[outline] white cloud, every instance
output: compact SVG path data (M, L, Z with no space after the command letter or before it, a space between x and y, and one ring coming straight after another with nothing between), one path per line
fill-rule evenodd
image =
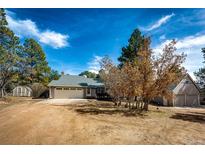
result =
M166 39L166 35L164 34L160 36L159 39L161 40L165 40Z
M34 21L30 20L31 19L20 20L16 18L13 12L7 10L7 19L9 27L20 37L33 37L37 39L42 43L53 47L54 48L60 48L68 46L69 44L67 40L68 40L69 36L49 30L40 30Z
M98 56L94 56L94 57L88 64L88 69L89 71L94 73L98 73L100 69L100 63L99 65L100 60L104 57Z
M186 60L184 64L183 65L187 70L190 75L195 79L193 72L198 71L199 68L203 67L203 57L201 52L201 48L205 47L205 35L195 35L193 36L188 36L181 39L175 39L177 40L176 49L177 47L177 52L180 53L185 52L183 53L187 54ZM166 40L159 45L155 47L153 51L154 51L157 56L160 53L162 53L162 51L166 44L167 44L172 40Z
M55 48L59 48L64 47L69 45L67 41L68 36L67 35L63 35L59 33L57 33L53 31L48 30L42 33L41 34L39 37L40 38L40 42L45 43L43 44L51 45Z
M176 46L178 49L189 48L201 46L204 46L205 44L205 35L197 35L193 36L189 36L184 38L185 39L179 40L177 42L177 46Z
M172 18L175 14L173 13L169 15L167 15L163 17L157 21L146 30L149 31L150 31L158 28L162 25L169 21L171 17Z

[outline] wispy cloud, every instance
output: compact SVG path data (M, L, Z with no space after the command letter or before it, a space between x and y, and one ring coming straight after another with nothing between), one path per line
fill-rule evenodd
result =
M161 18L153 24L154 25L148 26L150 27L145 30L147 31L151 31L158 28L162 25L166 23L174 16L176 15L173 13L169 15L167 15Z
M164 34L160 36L159 39L161 40L165 40L166 39L166 35Z
M197 71L199 68L203 67L203 57L201 52L201 48L205 47L205 35L201 34L202 35L196 34L198 35L188 36L181 39L175 39L177 40L176 49L177 47L177 52L180 53L184 52L187 56L185 63L183 64L184 66L193 78L195 79L193 72ZM155 47L153 51L157 54L162 53L162 51L166 44L167 44L172 41L170 40L165 40L159 45Z
M98 56L94 56L92 60L88 63L88 69L89 71L94 73L98 73L100 69L100 63L99 65L100 60L104 57Z
M21 20L16 18L15 13L7 10L6 12L7 14L7 20L10 28L20 37L33 37L37 39L42 43L50 46L56 49L64 47L69 46L68 40L69 36L64 34L59 33L48 29L46 30L40 30L35 22L29 19Z

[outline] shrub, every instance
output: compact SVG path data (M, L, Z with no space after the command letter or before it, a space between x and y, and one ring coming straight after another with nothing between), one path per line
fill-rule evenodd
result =
M47 86L46 88L43 84L39 83L33 83L31 86L33 97L34 98L39 98L42 93L46 90L47 90Z

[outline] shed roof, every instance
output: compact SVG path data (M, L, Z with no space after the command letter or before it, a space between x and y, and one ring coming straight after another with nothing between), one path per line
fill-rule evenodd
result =
M89 78L83 77L85 76L71 75L64 75L60 77L59 80L54 80L49 83L48 86L59 86L76 87L97 87L105 85L97 79Z

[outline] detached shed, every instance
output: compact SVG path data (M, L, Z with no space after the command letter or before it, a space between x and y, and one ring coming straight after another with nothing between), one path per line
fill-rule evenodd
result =
M200 92L199 87L198 87L190 76L190 75L187 74L185 78L174 88L173 93L174 94L173 103L174 106L199 106L200 104Z
M173 106L182 107L186 106L191 107L195 107L200 105L200 92L199 88L193 80L189 74L187 74L178 84L174 86L170 89L172 92L173 98L170 100L166 100L165 98L161 97L156 98L155 101L159 103L159 104L163 104L165 106Z
M32 89L30 87L26 86L18 86L14 88L12 92L13 94L13 96L18 96L19 97L21 96L24 97L22 96L27 97L31 97L32 95Z

